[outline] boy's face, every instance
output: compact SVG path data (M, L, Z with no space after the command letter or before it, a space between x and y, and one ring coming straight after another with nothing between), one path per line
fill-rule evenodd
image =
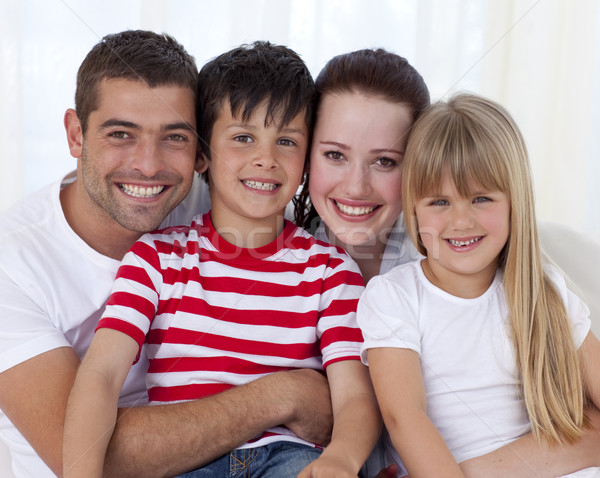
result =
M229 232L247 238L261 228L269 228L278 233L285 208L296 192L302 180L309 137L304 110L287 124L280 127L276 122L265 126L266 104L257 107L247 121L232 116L229 103L225 101L213 128L210 142L211 158L208 162L212 208L212 221L217 229L227 228Z

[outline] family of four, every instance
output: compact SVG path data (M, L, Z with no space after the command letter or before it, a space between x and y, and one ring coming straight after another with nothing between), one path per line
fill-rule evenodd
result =
M16 476L186 476L342 477L371 476L594 476L600 463L600 377L592 364L600 361L600 344L590 330L589 310L566 286L560 272L540 258L527 153L519 130L503 107L475 95L462 95L431 105L425 81L405 59L384 50L361 50L332 58L314 81L299 55L287 48L262 41L236 48L208 62L199 72L193 58L171 37L141 30L105 36L89 53L78 71L75 108L66 111L64 121L70 150L78 171L21 201L1 215L0 304L0 425L3 438L10 444Z

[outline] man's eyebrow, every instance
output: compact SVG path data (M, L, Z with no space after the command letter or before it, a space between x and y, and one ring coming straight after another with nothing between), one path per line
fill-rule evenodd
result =
M141 129L140 125L129 121L117 119L110 119L102 123L100 127L104 129L114 127L121 127L138 130ZM161 130L168 131L181 129L191 131L196 131L189 123L184 121L180 122L172 123L161 125Z
M114 127L116 126L129 128L132 129L137 129L141 128L135 123L129 121L117 119L109 119L101 124L100 126L102 129Z

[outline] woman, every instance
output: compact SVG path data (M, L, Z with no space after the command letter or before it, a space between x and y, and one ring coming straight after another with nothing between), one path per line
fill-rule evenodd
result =
M312 205L303 224L318 237L343 247L357 261L366 283L373 277L419 256L405 231L401 197L403 155L412 124L429 103L429 94L423 79L405 59L381 49L371 50L366 49L338 56L329 61L317 78L318 102L311 150L309 188ZM600 446L600 411L592 409L590 415L595 428L586 432L584 438L576 444L558 449L536 444L530 435L486 455L460 463L466 476L556 476L570 469L575 470L600 464L597 451ZM368 462L365 474L371 477L390 461L379 448ZM302 199L307 200L308 193L304 190Z

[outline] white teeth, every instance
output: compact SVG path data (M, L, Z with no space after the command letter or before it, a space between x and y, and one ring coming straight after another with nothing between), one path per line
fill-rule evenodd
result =
M165 186L143 187L130 185L121 183L119 186L125 193L133 197L140 198L147 198L156 196L162 192L165 188Z
M376 209L376 206L366 207L355 207L342 204L336 201L335 203L340 210L345 214L353 216L357 216L369 214Z
M253 189L269 191L275 190L276 189L278 185L274 183L268 183L256 181L246 180L241 181L247 186Z
M473 244L479 241L483 237L478 237L472 239L468 241L457 241L452 239L448 239L448 242L452 245L456 247L461 247Z

